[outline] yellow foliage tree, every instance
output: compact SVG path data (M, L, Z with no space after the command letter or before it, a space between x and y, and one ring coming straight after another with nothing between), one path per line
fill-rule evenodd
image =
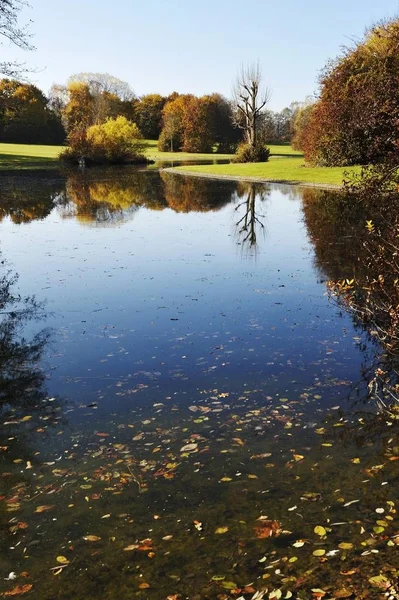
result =
M74 141L74 137L70 136L70 146L63 154L64 159L73 161L77 159L84 158L90 162L99 163L144 163L148 161L143 154L144 145L143 142L143 137L136 124L131 122L125 116L119 116L115 118L110 118L102 124L97 125L93 125L86 130L84 142L77 138L75 146Z

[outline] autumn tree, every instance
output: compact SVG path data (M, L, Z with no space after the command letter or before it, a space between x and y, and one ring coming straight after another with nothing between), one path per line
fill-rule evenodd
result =
M180 95L165 104L162 115L162 129L158 144L159 151L181 151L183 144L183 134L184 130L183 121L186 110L186 106L191 102L192 96L190 95Z
M94 99L87 84L80 82L75 82L68 85L67 90L68 100L62 111L62 116L65 127L68 133L78 130L85 130L94 123L95 119L94 114Z
M90 73L81 73L70 77L66 86L54 84L50 92L50 105L55 112L61 114L66 130L70 133L77 130L83 130L92 125L104 123L108 118L116 118L124 115L128 120L133 120L134 107L136 98L128 83L108 74Z
M219 94L215 93L208 96L204 96L207 102L207 125L211 131L212 143L216 148L218 152L234 152L238 143L241 141L242 135L241 131L234 126L234 122L232 104L226 98Z
M215 145L218 150L231 149L231 145L237 140L237 131L233 128L231 106L221 95L215 94L199 97L189 94L177 96L174 100L167 102L163 110L163 126L159 141L159 150L182 151L196 153L200 152L207 153L212 152Z
M162 112L167 99L159 94L148 94L141 97L134 105L134 120L145 138L152 139L158 139L162 129Z
M334 165L373 164L386 161L387 156L398 154L399 97L397 91L397 84L399 76L399 20L395 19L375 25L367 32L363 40L354 47L345 49L342 55L327 65L320 77L321 90L319 99L314 106L309 122L304 148L306 158L313 163L330 166Z
M48 100L40 89L33 85L3 78L0 82L0 141L14 143L27 143L60 144L65 140L65 133L61 121L49 106Z
M30 43L30 34L27 26L20 26L18 21L20 13L24 7L29 5L23 0L0 0L0 38L8 41L12 44L23 50L31 50L34 48ZM0 72L3 76L14 78L22 75L26 70L24 65L15 61L0 61Z
M306 102L302 105L301 105L296 113L293 121L292 142L292 147L297 150L303 150L306 143L306 138L308 134L309 128L309 124L311 119L313 108L313 103L309 102Z

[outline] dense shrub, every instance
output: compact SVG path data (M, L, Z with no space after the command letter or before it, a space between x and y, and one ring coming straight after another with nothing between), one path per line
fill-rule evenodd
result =
M81 128L73 130L69 136L69 148L62 153L61 158L68 161L75 162L83 158L90 162L98 164L105 163L117 164L118 163L144 163L148 162L143 153L144 146L143 142L143 138L136 124L129 121L124 116L120 116L115 119L110 118L106 122L99 125L93 125L87 129Z
M270 149L262 143L258 143L254 146L246 143L240 143L235 156L232 160L232 162L237 163L260 162L268 162L270 154Z
M303 148L307 160L324 166L363 164L376 164L384 161L387 155L398 153L399 96L398 91L399 67L399 20L395 19L375 26L367 33L363 41L353 48L346 49L342 56L328 64L321 77L321 91L319 100L313 107L304 139Z

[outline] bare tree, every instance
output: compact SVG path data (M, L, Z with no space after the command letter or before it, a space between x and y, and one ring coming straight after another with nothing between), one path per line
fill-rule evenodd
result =
M262 75L259 63L246 66L242 66L239 71L233 86L233 102L235 110L235 125L244 130L245 137L248 144L254 147L258 140L258 135L260 128L260 119L262 111L269 101L271 96L271 90L266 86L262 86Z
M24 50L33 50L34 48L29 41L31 35L28 29L29 24L23 27L19 26L18 21L19 14L25 6L29 6L25 0L0 0L0 40L7 40L11 43ZM19 77L27 70L22 63L15 61L0 61L0 74L10 77Z

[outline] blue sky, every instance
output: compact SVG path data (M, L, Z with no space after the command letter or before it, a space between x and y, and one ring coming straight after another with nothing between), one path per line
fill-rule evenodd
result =
M30 79L46 92L53 82L64 83L70 74L84 71L107 72L129 82L137 95L154 92L167 95L173 91L199 94L219 92L229 96L233 79L240 64L259 60L265 81L272 89L271 109L279 110L294 100L300 100L317 90L317 75L328 59L336 56L342 47L361 37L366 27L376 21L399 13L399 0L251 0L119 0L113 3L108 0L29 0L31 8L24 11L24 18L34 20L31 29L37 52L25 54L7 46L1 48L2 60L14 58L23 59L39 70Z

